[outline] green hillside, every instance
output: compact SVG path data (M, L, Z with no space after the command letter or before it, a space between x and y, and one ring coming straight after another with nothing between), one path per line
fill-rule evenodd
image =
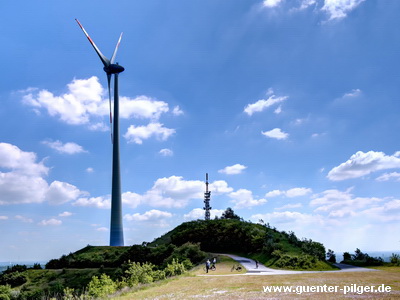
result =
M24 266L16 266L6 271L0 275L0 288L9 290L3 293L19 295L14 299L40 299L44 297L52 297L72 291L76 295L93 292L104 287L110 287L110 291L126 287L132 287L140 283L148 283L179 274L205 261L209 253L230 253L254 258L268 266L276 268L303 270L328 270L334 268L325 261L325 247L320 243L305 239L299 240L293 232L281 232L267 224L262 225L244 221L237 218L231 219L200 220L183 223L152 242L126 247L88 246L75 252L49 261L45 270L40 270L39 264L33 269L28 269Z
M332 266L325 262L325 247L320 243L307 239L299 240L293 232L280 232L275 228L271 228L268 224L264 225L247 222L237 219L216 219L207 221L200 220L183 223L174 229L153 241L149 246L156 246L172 244L178 246L188 242L193 243L198 243L203 251L218 253L235 253L255 258L268 266L287 269L332 269Z

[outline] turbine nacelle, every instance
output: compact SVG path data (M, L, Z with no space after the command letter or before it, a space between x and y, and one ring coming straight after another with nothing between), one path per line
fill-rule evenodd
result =
M117 74L123 72L125 70L124 67L123 67L117 63L115 64L109 64L109 65L104 67L103 70L108 74Z

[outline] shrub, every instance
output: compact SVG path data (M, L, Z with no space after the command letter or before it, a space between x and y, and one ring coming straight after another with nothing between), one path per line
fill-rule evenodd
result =
M108 275L104 274L103 273L100 277L94 276L92 278L87 287L87 292L89 296L96 298L100 298L116 292L116 284Z
M9 300L11 297L11 287L8 285L0 285L0 300Z
M0 278L0 285L9 285L12 287L20 286L20 285L24 284L27 280L25 274L21 273L18 271L15 272L3 275Z
M165 269L166 276L172 276L179 275L185 272L186 271L185 267L183 263L179 263L176 259L173 259L171 263L167 265L167 266Z
M400 266L400 255L398 254L392 253L392 256L390 257L390 261L393 265Z
M153 282L153 273L154 265L150 263L144 263L140 264L140 263L133 262L128 264L128 268L125 272L126 281L129 286L131 286L131 287L140 283L148 283Z

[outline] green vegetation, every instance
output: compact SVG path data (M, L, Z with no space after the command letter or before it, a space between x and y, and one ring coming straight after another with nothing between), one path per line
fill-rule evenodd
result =
M332 250L326 251L323 245L310 239L298 239L294 232L281 232L267 224L256 224L244 221L229 207L221 218L207 221L199 220L184 223L150 243L128 247L88 246L76 252L49 261L43 271L38 263L32 268L18 265L10 268L0 275L0 299L40 299L45 298L68 299L88 299L101 298L124 288L135 288L140 285L147 285L179 275L191 269L195 270L192 274L204 273L202 264L209 253L230 253L253 258L270 267L295 270L332 270L336 257ZM378 259L372 258L357 249L354 255L345 254L345 262L360 265L360 263L377 265L382 262ZM222 257L214 274L232 274L232 260ZM392 265L400 265L400 259L398 255L392 255ZM193 269L193 266L201 265Z
M380 266L384 264L383 260L381 257L377 257L379 258L369 256L367 253L363 253L360 249L357 248L354 254L350 254L349 252L344 252L343 255L343 259L342 263L363 267L368 266Z

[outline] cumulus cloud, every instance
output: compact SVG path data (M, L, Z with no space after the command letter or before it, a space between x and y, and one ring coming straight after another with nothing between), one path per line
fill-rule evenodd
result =
M360 211L374 204L382 202L382 199L374 197L366 198L368 197L355 197L351 192L352 188L345 191L341 191L334 189L330 189L332 190L327 190L319 194L314 195L312 200L310 202L310 206L315 207L314 211L320 213L326 214L330 217L339 218L354 216Z
M153 209L142 214L138 213L132 214L126 214L124 217L125 220L130 221L157 221L161 219L170 218L172 217L172 213Z
M107 126L98 119L109 115L109 111L108 96L106 91L102 86L96 76L85 79L75 79L67 85L67 92L63 94L57 95L47 90L42 90L30 88L22 92L23 96L22 99L23 103L34 108L37 111L45 110L50 116L55 117L68 124L79 125L86 124L90 129L103 131L107 130ZM168 103L143 95L132 98L124 96L120 96L120 118L129 118L148 119L154 124L161 116L169 111ZM173 109L172 114L176 116L182 115L183 111L177 106Z
M400 162L399 153L389 156L382 152L370 151L366 153L359 151L350 157L350 159L329 171L327 176L330 180L337 181L361 177L377 171L382 170L396 168L400 168Z
M200 208L196 208L187 213L188 214L184 214L184 220L188 221L189 220L193 220L204 219L205 217L205 210ZM216 217L221 217L224 211L225 210L211 209L210 212L210 218L213 219Z
M122 203L132 208L135 208L140 205L144 204L155 207L179 208L184 207L193 199L203 199L204 187L204 182L197 180L186 180L179 176L171 176L169 177L159 178L154 183L151 189L142 194L131 192L126 192L122 194ZM74 206L80 206L93 207L105 209L110 209L111 205L111 200L110 195L105 196L86 198L88 197L82 197L73 203ZM230 193L233 189L224 181L215 181L208 186L214 195Z
M226 174L229 175L234 175L242 173L242 171L246 169L248 167L240 164L234 164L236 165L228 166L218 171L220 173Z
M251 219L257 221L261 219L265 221L266 222L273 224L296 223L300 223L304 225L317 221L319 218L319 216L314 216L310 214L304 214L299 212L285 211L283 212L276 212L264 214L255 214L251 216Z
M266 109L274 105L275 104L280 103L287 99L289 97L285 96L277 97L275 95L271 95L267 100L263 99L259 100L255 103L249 104L245 107L244 112L248 114L250 116L254 114L256 112L261 112Z
M400 173L396 172L391 172L393 173L385 173L375 179L378 181L388 181L392 179L394 179L396 181L400 181Z
M301 187L299 188L293 188L286 191L276 190L271 191L265 194L265 197L270 198L280 196L285 196L289 198L304 196L311 193L313 189Z
M321 10L326 12L330 16L330 20L337 19L341 19L347 16L347 14L353 10L363 2L366 0L325 0L324 5Z
M75 186L65 182L55 181L53 182L52 182L47 190L45 197L45 200L52 204L60 204L68 202L77 199L84 192L82 192Z
M269 131L262 131L261 133L265 136L269 138L272 138L280 140L284 140L288 138L289 134L284 132L279 128L275 128Z
M60 153L68 154L72 154L83 153L88 152L82 148L84 147L72 142L68 142L64 144L60 141L56 140L58 141L45 141L41 142L45 145L46 145Z
M62 224L62 221L57 219L51 218L53 219L43 220L41 222L37 223L42 226L58 226Z
M55 181L49 185L44 178L47 174L49 170L44 164L44 162L37 162L36 154L31 152L25 152L13 145L5 143L0 143L0 168L5 169L9 169L9 172L0 172L0 205L10 204L33 203L40 203L47 201L54 204L63 203L73 200L81 193L76 187L65 182Z
M63 217L68 217L74 215L70 212L66 211L64 212L59 214L58 216Z
M279 5L279 3L283 0L264 0L263 3L264 6L267 7L274 7Z
M317 6L319 12L325 13L329 16L329 20L339 20L345 18L348 14L359 6L359 5L366 0L301 0L297 1L285 1L292 6L289 11L302 11L306 9L311 6ZM270 8L274 8L284 3L284 1L280 0L264 0L262 3L263 7ZM296 3L300 2L300 6ZM293 3L296 5L294 7Z
M160 155L165 156L173 156L173 151L171 149L163 148L165 149L161 149L159 152Z
M77 206L92 207L104 209L110 209L111 207L111 200L109 196L107 197L101 197L100 195L100 197L80 198L73 203L72 205Z
M180 108L179 106L175 106L172 112L173 115L178 116L183 115L184 113Z
M238 209L243 208L247 208L255 206L261 205L267 202L267 200L265 199L255 199L251 191L246 189L240 189L236 191L229 194L229 196L234 204L234 208Z
M144 140L148 139L154 136L157 139L163 141L167 140L171 135L175 133L175 129L166 128L163 124L156 122L158 123L150 123L144 126L139 126L131 125L124 136L130 143L142 144Z

